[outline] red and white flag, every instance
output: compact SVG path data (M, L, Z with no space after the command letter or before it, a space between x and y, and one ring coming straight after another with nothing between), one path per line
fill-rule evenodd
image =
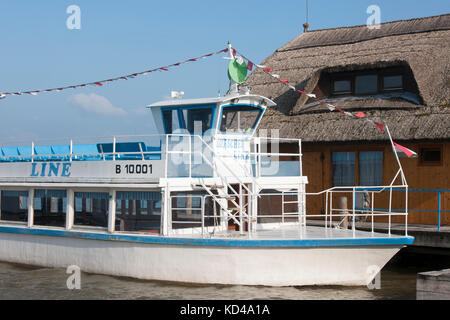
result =
M394 142L393 142L396 153L401 156L402 154L403 156L405 155L409 158L413 158L417 157L417 153L409 149Z

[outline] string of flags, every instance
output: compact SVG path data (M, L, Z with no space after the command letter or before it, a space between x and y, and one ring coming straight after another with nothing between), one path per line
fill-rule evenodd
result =
M304 91L298 89L291 85L288 80L280 77L280 75L272 73L273 69L269 67L263 65L259 65L253 62L235 49L233 47L233 56L235 57L238 52L243 58L247 60L247 68L250 72L255 67L261 69L265 73L287 86L291 89L298 92L303 95L305 95L312 99L316 101L321 105L325 105L330 112L337 111L346 116L362 119L367 122L374 124L383 134L385 128L384 124L374 121L368 118L366 114L362 112L353 113L345 111L338 107L322 100L312 93L308 93ZM393 142L394 144L395 152L400 153L405 155L409 158L413 157L417 157L417 153L405 147Z
M52 88L48 89L30 90L25 91L5 92L0 92L0 99L8 96L9 95L13 96L17 96L26 94L34 96L44 92L59 92L63 90L81 88L89 86L95 86L100 87L108 83L120 80L125 80L132 79L138 76L145 75L153 72L160 71L169 71L169 68L176 67L186 63L194 62L202 59L222 53L228 52L228 48L214 52L210 53L194 58L192 58L165 66L143 71L108 79L86 83L74 85Z

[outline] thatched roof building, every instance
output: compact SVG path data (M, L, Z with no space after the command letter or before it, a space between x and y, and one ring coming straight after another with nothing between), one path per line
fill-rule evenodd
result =
M406 141L450 140L450 14L439 16L383 23L380 29L370 29L365 26L346 27L305 32L274 52L262 64L272 68L274 73L286 79L298 89L313 93L345 111L363 111L370 119L388 125L394 139ZM338 112L330 112L326 107L319 105L313 100L290 89L258 68L249 77L245 84L251 88L252 93L260 94L275 101L278 106L268 109L259 128L272 129L279 129L281 137L301 138L305 142L325 143L342 142L386 141L388 137L371 124L360 119L343 116ZM334 95L330 94L330 80L337 75L363 74L369 70L401 70L404 80L404 87L399 91L385 91L372 94Z

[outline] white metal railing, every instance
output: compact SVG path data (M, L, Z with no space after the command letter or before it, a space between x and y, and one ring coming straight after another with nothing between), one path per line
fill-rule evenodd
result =
M314 193L306 193L306 196L312 196L325 195L325 210L324 214L308 214L307 218L319 218L324 219L324 224L325 228L331 228L333 226L334 218L342 218L334 226L335 227L341 227L345 219L348 223L348 218L351 218L352 231L355 233L356 227L356 217L364 217L366 221L368 216L370 218L371 232L374 232L375 217L387 217L387 230L389 235L391 235L392 227L392 217L397 216L404 216L404 221L405 235L408 235L408 208L407 204L408 200L408 185L390 185L388 186L347 186L335 187ZM393 189L398 189L405 192L404 201L405 212L392 208L393 204ZM337 208L332 199L336 199L338 194L348 194L351 193L351 208ZM375 196L387 192L388 194L388 210L375 210ZM367 195L368 198L364 200L371 207L357 207L357 195Z
M212 197L209 195L175 195L169 197L170 201L170 211L169 211L171 215L170 219L173 229L173 224L177 224L192 225L191 229L199 229L202 237L205 237L207 234L207 230L213 229L211 234L214 234L215 230L220 227L223 222L222 220L225 218L217 214L217 209L215 201L211 201L214 207L213 206L212 214L208 214L206 211L207 200ZM184 219L192 218L189 220L181 220L179 216L177 219L173 219L173 214L177 211L182 211L186 212ZM183 206L178 204L173 208L173 200L177 199L185 199L185 205ZM199 206L193 206L192 199L197 199L200 201ZM206 219L212 219L212 225L207 225L205 222ZM192 213L188 214L187 215L187 211ZM199 212L196 214L192 212Z
M135 160L144 160L147 155L161 155L163 158L163 152L159 150L150 151L142 149L142 143L146 143L147 146L155 148L160 147L165 135L155 134L150 135L128 135L100 137L88 137L72 139L44 139L27 143L17 140L15 145L11 145L12 141L5 145L1 145L0 148L4 148L4 151L0 153L0 162L10 162L15 161L24 162L47 161L72 161L83 160L87 161L96 160L119 160L124 157L132 155ZM137 143L139 150L125 151L117 151L117 146L122 143ZM85 146L90 145L94 146L98 149L93 152L76 152L74 147L79 146ZM101 149L103 144L111 144L112 151L108 152ZM51 147L58 147L58 149L62 149L66 148L68 152L53 152ZM158 146L150 146L150 140L157 138ZM11 148L15 148L15 154L3 154L12 152ZM40 153L36 155L36 148L42 148ZM136 137L142 140L147 139L147 141L137 141ZM42 152L44 147L50 152ZM138 155L142 159L136 159Z

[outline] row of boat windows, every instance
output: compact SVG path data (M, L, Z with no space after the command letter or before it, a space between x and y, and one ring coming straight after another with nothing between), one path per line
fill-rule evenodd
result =
M159 233L161 225L161 192L122 192L118 191L116 199L116 216L115 231ZM210 196L203 192L173 192L171 203L171 229L193 228L202 226L202 216L204 226L217 226L221 223L220 214L220 208ZM65 228L67 216L67 196L64 190L35 190L33 202L33 225ZM107 228L108 224L109 204L109 194L96 192L88 193L75 193L73 226L85 226ZM0 221L28 222L28 211L29 201L28 190L1 190L1 202ZM278 222L290 220L294 221L296 218L287 218L281 217L282 197L275 194L275 196L263 196L258 201L258 223ZM283 208L293 213L298 209L293 203L290 207ZM275 215L280 217L265 218L264 215ZM290 200L295 201L296 197L291 199L285 197L284 201Z
M197 108L179 108L162 111L165 133L168 134L179 132L182 130L187 130L190 134L199 133L204 133L212 128L214 115L214 109L211 107L199 107ZM249 106L231 106L223 108L219 129L221 132L242 133L250 133L255 127L262 113L262 109Z
M124 192L120 194L118 190L119 198L116 202L116 231L141 231L159 232L161 212L161 192ZM67 198L65 190L40 190L35 190L33 202L33 225L43 226L66 227L66 218ZM109 204L109 193L95 192L91 193L75 192L74 207L74 216L73 225L78 226L89 226L106 228L108 224ZM29 204L28 191L22 190L1 190L1 203L0 220L5 221L28 222L28 208Z

